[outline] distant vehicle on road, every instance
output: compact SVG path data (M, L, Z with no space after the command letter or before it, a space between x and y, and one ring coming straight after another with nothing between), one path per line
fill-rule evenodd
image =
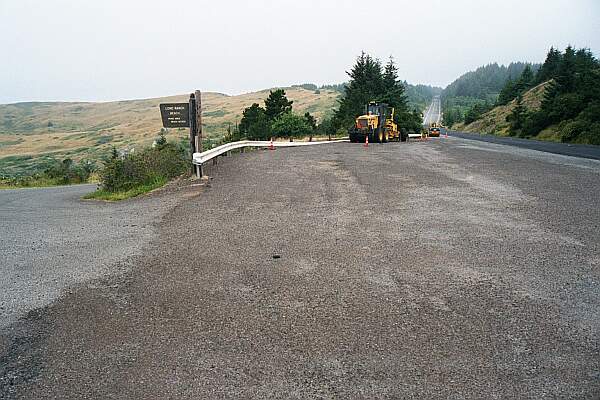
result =
M436 123L432 123L429 128L429 132L428 132L430 137L439 137L441 132L441 126Z

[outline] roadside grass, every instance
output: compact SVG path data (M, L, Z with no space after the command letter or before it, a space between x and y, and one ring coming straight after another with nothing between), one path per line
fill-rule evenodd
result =
M540 140L556 142L561 142L561 137L560 133L557 128L555 124L541 131L538 135L533 137L533 139Z
M40 177L38 178L30 179L26 180L10 181L6 180L0 181L0 189L32 188L39 188L69 185L64 183L61 179L55 178Z
M80 184L93 183L98 181L98 176L95 172L95 164L84 161L76 164L70 157L60 161L55 160L46 166L43 171L23 176L16 176L12 177L0 176L0 189L27 188L35 188L61 186Z
M136 186L131 189L113 192L103 189L99 189L82 197L85 199L89 199L109 201L119 201L135 197L152 191L165 185L168 181L168 179L164 177L159 177L152 181L152 182Z

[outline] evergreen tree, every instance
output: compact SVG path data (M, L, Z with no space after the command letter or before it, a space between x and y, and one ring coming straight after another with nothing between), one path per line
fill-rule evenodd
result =
M505 85L500 92L498 97L497 104L500 105L506 105L515 98L516 94L516 82L509 78Z
M308 112L304 113L304 118L307 124L310 128L309 141L312 141L314 133L317 131L317 122L315 118Z
M535 82L535 77L531 67L528 63L523 70L518 80L514 81L509 78L499 94L496 104L501 105L505 105L534 86Z
M394 107L397 115L407 111L407 98L405 94L405 88L402 82L398 80L398 70L394 62L393 57L390 57L389 61L386 65L382 76L384 92L381 100L386 103L391 107Z
M524 126L527 115L527 110L522 102L523 99L521 93L517 97L515 106L510 115L505 119L510 123L509 132L512 136L522 133L523 126Z
M480 67L461 76L445 88L442 94L442 99L450 99L458 97L468 97L484 101L495 101L497 96L509 79L517 80L528 65L532 71L537 70L538 66L520 62L518 63L512 63L506 66L495 63Z
M272 137L271 126L271 122L264 113L260 113L257 117L252 123L249 127L247 132L246 137L251 140L268 140Z
M398 114L398 125L401 132L406 133L420 133L422 127L423 115L416 108L411 112L404 112Z
M569 45L565 50L565 51L558 69L557 74L555 79L560 88L561 92L568 92L573 90L574 86L576 67L576 59L575 50Z
M523 71L520 77L519 82L519 89L521 92L526 90L533 86L535 80L534 79L534 75L530 65L528 64Z
M272 121L279 116L290 111L291 113L293 101L290 101L287 99L285 91L282 89L278 89L274 91L270 91L269 97L265 100L265 114L270 121Z
M266 119L265 109L261 108L258 103L253 103L251 107L246 108L243 112L243 115L238 128L240 133L244 135L248 134L251 127L262 119Z
M462 121L462 115L459 109L457 108L449 108L444 111L443 118L444 125L448 127L452 127L453 125Z
M369 102L378 100L383 94L383 81L381 63L364 52L357 58L356 63L348 74L350 79L346 86L345 93L339 102L339 107L334 116L334 123L336 128L343 127L348 127L352 125L355 117L365 112L365 107Z
M322 135L327 135L331 136L332 133L335 133L335 129L333 125L333 122L331 118L324 118L318 125L316 131L317 134Z
M545 82L556 77L561 61L562 57L561 52L551 47L546 57L546 60L540 68L536 77L536 82L539 83Z
M307 111L304 115L305 120L310 128L314 131L317 129L317 123L315 118L308 112Z

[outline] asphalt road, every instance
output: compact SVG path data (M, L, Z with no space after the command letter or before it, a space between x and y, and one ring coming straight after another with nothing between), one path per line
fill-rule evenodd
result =
M519 147L529 149L564 155L600 160L600 146L590 145L576 144L560 143L510 137L503 137L494 135L490 135L471 133L453 131L449 133L454 136L465 139L482 141L487 142Z
M0 394L7 398L43 399L58 398L391 398L448 399L553 398L598 399L600 395L600 162L512 147L452 138L368 146L345 144L246 153L221 160L208 187L188 189L194 194L165 214L157 228L157 234L143 254L130 258L131 270L75 288L50 306L31 313L0 335Z
M140 252L143 244L154 238L154 224L168 208L157 198L111 204L93 201L81 201L82 196L94 190L97 185L78 185L74 186L34 189L0 190L0 255L0 328L6 327L30 311L47 305L58 298L76 284L98 278L106 274L122 270L126 266L117 262Z
M423 125L428 126L433 123L439 124L441 119L441 101L439 96L435 96L432 101L430 105L425 112L423 118Z

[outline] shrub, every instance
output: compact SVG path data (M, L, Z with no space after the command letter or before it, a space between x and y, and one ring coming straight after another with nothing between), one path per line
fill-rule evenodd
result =
M77 164L70 158L55 163L45 170L43 175L59 184L65 184L82 183L87 182L90 176L96 169L95 165L92 161L82 160Z
M111 158L100 173L101 189L110 192L126 191L138 186L147 185L158 180L168 180L180 175L186 171L189 162L185 156L185 151L180 147L170 143L152 148L148 148L139 152L130 154L122 158Z
M275 119L272 124L271 127L272 134L276 137L285 138L283 137L294 138L298 138L310 135L313 131L312 127L308 123L305 117L294 114L291 112L286 112Z
M577 119L575 120L565 121L559 124L559 128L562 142L589 144L600 145L600 123Z
M69 158L59 161L53 161L47 166L43 172L35 172L30 175L9 177L3 180L2 185L14 187L37 187L75 184L88 182L92 173L96 171L96 166L94 162L87 160L81 160L78 164Z

